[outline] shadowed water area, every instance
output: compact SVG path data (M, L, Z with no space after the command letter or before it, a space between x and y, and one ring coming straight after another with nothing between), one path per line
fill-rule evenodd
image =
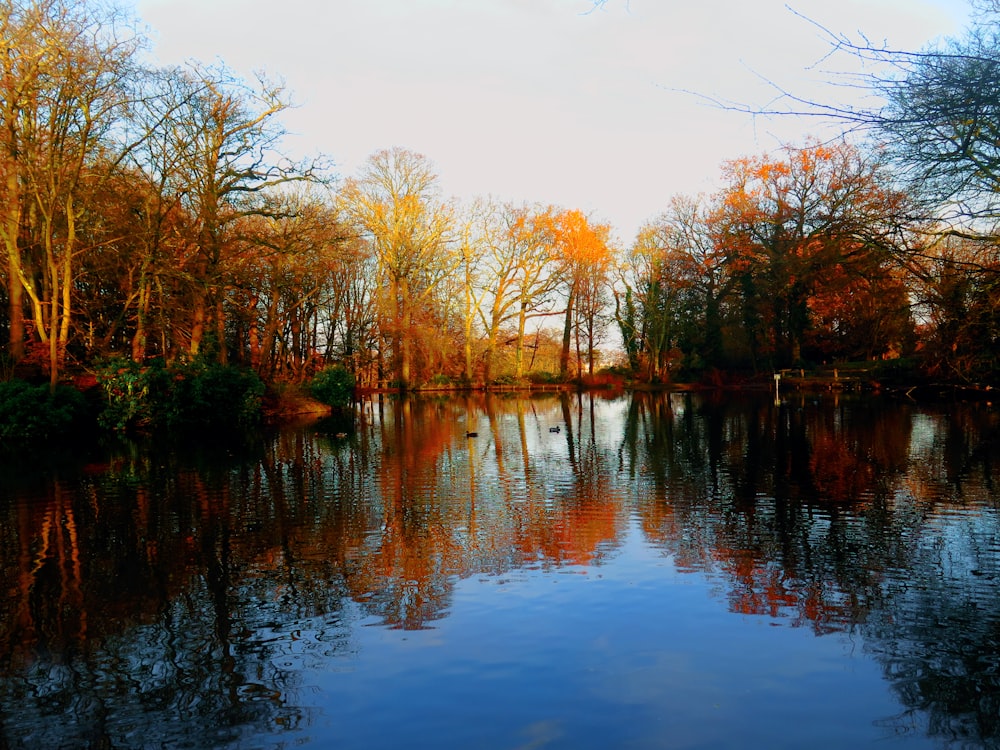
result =
M547 396L365 401L353 422L304 424L240 443L92 452L85 460L4 467L0 489L0 748L850 748L1000 747L1000 415L986 403L928 407L871 398L792 396L778 405L769 397L648 394Z

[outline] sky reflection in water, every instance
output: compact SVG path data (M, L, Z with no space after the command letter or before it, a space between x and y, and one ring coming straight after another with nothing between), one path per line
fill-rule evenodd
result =
M675 396L427 399L366 405L347 439L313 425L286 431L244 454L131 454L79 473L17 481L16 495L2 505L0 560L9 591L1 622L0 700L3 736L10 747L566 747L858 747L888 741L892 747L995 746L1000 742L998 655L996 416L986 405L927 410L881 401L805 397L776 406L769 400Z

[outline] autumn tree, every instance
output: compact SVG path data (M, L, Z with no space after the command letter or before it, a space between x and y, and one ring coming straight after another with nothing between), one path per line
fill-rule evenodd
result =
M21 227L26 200L23 156L29 136L22 124L22 109L30 106L33 92L39 87L46 59L40 46L41 28L46 10L40 6L5 3L0 9L0 31L7 47L6 54L0 56L0 116L3 182L0 186L0 225L5 249L9 336L9 352L13 359L20 360L25 352L24 294L21 279L23 273Z
M161 324L168 306L153 299L160 290L150 281L148 243L149 238L146 208L153 199L147 191L149 187L145 174L122 163L107 165L100 182L88 181L80 197L86 209L78 227L79 244L88 250L81 254L74 275L73 293L74 311L68 352L80 361L86 362L108 354L131 351L136 361L143 361L147 350L159 351L164 339L157 334L165 328L152 325L154 321ZM137 319L137 308L144 312L141 324ZM136 353L137 338L141 335L142 347Z
M550 207L529 209L523 207L513 214L509 230L509 236L517 252L516 274L514 284L514 306L516 318L515 358L514 378L521 379L525 373L525 348L528 320L550 314L551 298L561 281L557 272L558 257L555 251L556 222L554 209Z
M574 331L577 343L577 369L579 374L581 360L579 342L582 333L587 342L589 372L593 374L594 347L597 336L597 323L606 299L604 293L612 258L610 246L610 225L592 223L580 210L564 210L555 215L555 250L559 259L559 269L565 301L562 349L559 372L560 378L567 379L569 372L570 349Z
M923 249L922 253L911 257L907 270L912 280L909 289L914 301L915 316L920 327L923 360L928 374L936 378L970 384L995 382L996 374L1000 369L1000 281L1000 265L997 261L995 247L988 243L955 236L944 236Z
M183 259L190 248L190 222L186 199L189 189L183 168L195 143L185 136L181 123L199 90L186 72L178 68L146 70L136 83L131 112L123 126L127 139L135 145L127 150L116 182L121 185L117 201L128 209L122 217L131 219L130 226L122 226L113 245L122 264L121 275L127 285L123 314L130 332L130 356L138 363L154 352L167 357L180 348L174 340L172 306L182 298ZM131 246L121 247L127 241Z
M325 288L320 307L323 320L321 327L321 342L325 363L342 363L352 371L359 385L370 387L378 385L379 321L376 304L378 297L378 273L377 262L364 239L353 232L337 212L337 225L347 231L346 236L337 236L336 251L326 262L328 269Z
M481 291L477 308L485 335L482 378L485 385L489 385L493 381L501 333L505 325L517 316L517 280L520 266L521 252L514 229L519 217L520 209L490 201L484 204L477 213L472 228L476 244L480 248L481 260L478 286Z
M614 302L614 319L620 335L628 367L631 372L637 372L639 368L639 356L641 345L641 323L638 312L634 285L630 283L628 265L619 263L616 268L615 284L612 288L612 295Z
M482 213L486 204L482 201L475 201L461 219L458 245L461 264L460 302L463 338L462 347L463 360L462 379L467 384L472 384L475 375L474 352L474 334L480 302L480 296L477 291L480 268L483 256L483 244L477 241L475 230L478 220L478 215Z
M607 256L592 266L591 272L583 276L577 288L573 328L577 371L582 373L583 367L582 363L586 360L587 374L592 377L595 372L595 361L597 353L597 346L604 340L609 319L608 308L610 301L610 282L612 265L611 258Z
M470 242L476 247L479 256L475 292L477 314L485 336L483 344L483 382L488 385L495 379L498 357L510 327L516 330L510 337L515 346L514 367L519 378L524 370L524 350L528 322L547 311L556 280L551 273L555 268L555 258L552 252L553 230L553 209L540 206L485 201L479 207L472 222Z
M391 337L395 379L405 389L411 384L413 363L412 327L415 307L426 300L436 288L458 265L451 246L453 228L452 209L441 199L437 176L425 156L397 147L377 152L370 157L357 176L348 180L341 191L340 196L344 213L368 239L378 263L379 275L385 280L389 314L387 327Z
M628 257L620 270L620 289L616 298L616 317L630 360L633 371L642 371L648 381L662 381L669 378L670 352L678 341L680 300L684 283L682 270L676 266L678 257L669 253L655 226L647 225L641 229Z
M804 335L803 348L806 355L816 361L869 360L880 358L893 358L912 352L915 342L914 318L911 312L913 281L903 268L890 257L873 254L853 266L833 265L819 279L808 303L810 326Z
M735 160L725 164L726 187L722 191L715 220L726 254L729 272L737 278L753 353L762 353L780 367L800 362L804 335L811 324L809 302L822 278L837 266L852 274L868 268L872 256L890 251L900 239L900 215L905 205L903 196L892 189L883 164L844 142L831 145L810 144L802 148L784 148L783 158L760 157Z
M35 334L47 347L51 384L54 389L71 330L74 272L81 248L78 224L85 213L80 197L85 183L102 180L99 170L108 163L109 134L124 113L127 100L124 83L131 71L131 60L140 43L112 9L61 0L37 0L33 2L5 4L0 12L0 25L8 42L0 73L4 181L2 231L6 249L11 353L16 358L23 354L24 333L22 305L26 297L31 309Z
M727 270L725 252L712 219L714 204L706 197L674 196L665 212L642 228L633 247L632 264L642 280L637 295L649 315L645 342L652 362L673 343L683 352L689 368L724 366L723 335L724 317L733 286L733 277Z
M698 364L708 367L716 367L727 363L724 347L725 308L733 289L733 277L726 267L726 253L713 218L715 203L705 199L696 199L677 196L671 202L663 223L667 252L676 259L674 264L683 281L682 307L685 317L681 346L688 351L698 353Z
M227 361L226 322L227 263L239 237L240 222L247 217L268 213L259 196L277 186L299 181L320 180L325 176L321 159L296 164L281 156L280 145L285 132L277 118L289 105L284 86L260 76L252 85L239 79L226 69L195 66L176 72L180 102L164 124L172 147L179 156L174 167L181 189L181 203L188 221L185 231L186 248L180 261L188 287L190 316L185 334L188 355L199 355L207 331L212 330L220 362Z
M248 353L251 366L267 380L301 380L311 374L328 342L330 320L342 314L343 292L338 282L343 263L350 262L350 232L339 221L332 200L323 191L302 186L291 186L263 194L260 213L244 221L231 263L233 307L230 335L241 351Z

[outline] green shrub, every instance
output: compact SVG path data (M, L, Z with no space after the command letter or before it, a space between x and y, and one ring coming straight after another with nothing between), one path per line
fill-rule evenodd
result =
M86 413L86 400L78 390L69 386L58 386L53 394L47 385L33 385L22 380L12 380L7 382L0 382L0 444L4 448L15 448L26 442L35 442L54 439L66 436L80 426Z
M917 360L913 358L899 358L873 363L874 376L888 383L921 383L921 375Z
M561 384L565 381L557 373L542 371L533 371L526 376L530 382L537 385L554 385Z
M172 368L173 383L164 411L164 421L167 427L181 429L223 427L227 426L250 427L258 423L261 417L261 401L265 390L262 382L253 370L199 360Z
M314 376L309 385L311 395L317 400L329 406L338 407L349 405L352 401L355 382L353 374L340 365L325 368Z
M96 375L105 395L104 408L97 420L102 427L118 431L164 429L183 430L254 426L260 419L264 387L258 376L250 370L206 361L200 358L188 363L165 364L159 358L143 365L119 356L98 362Z
M156 359L145 365L137 363L126 357L114 356L95 361L95 376L104 393L105 402L98 416L98 423L102 428L119 431L152 426L157 420L157 408L164 401L168 386L169 376L161 359Z
M498 376L493 379L492 384L500 386L516 386L521 385L522 381L518 378L511 374L504 374Z

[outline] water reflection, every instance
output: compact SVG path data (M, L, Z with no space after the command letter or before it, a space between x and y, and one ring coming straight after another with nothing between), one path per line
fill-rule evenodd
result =
M638 538L685 576L706 582L728 612L826 636L858 638L897 696L899 713L881 717L883 736L913 730L941 741L990 746L1000 742L1000 598L998 593L997 412L981 404L929 410L883 400L801 397L776 406L771 400L690 395L496 397L479 394L456 398L377 400L362 405L351 430L307 424L246 446L120 452L80 468L3 482L0 510L0 575L7 589L0 608L0 719L6 747L278 747L289 739L307 743L326 709L311 675L357 670L365 625L414 633L438 627L457 613L456 589L468 582L565 571L612 572ZM488 608L502 606L490 588L484 590ZM656 617L660 604L647 603L645 617ZM610 602L626 601L624 589L614 589Z

